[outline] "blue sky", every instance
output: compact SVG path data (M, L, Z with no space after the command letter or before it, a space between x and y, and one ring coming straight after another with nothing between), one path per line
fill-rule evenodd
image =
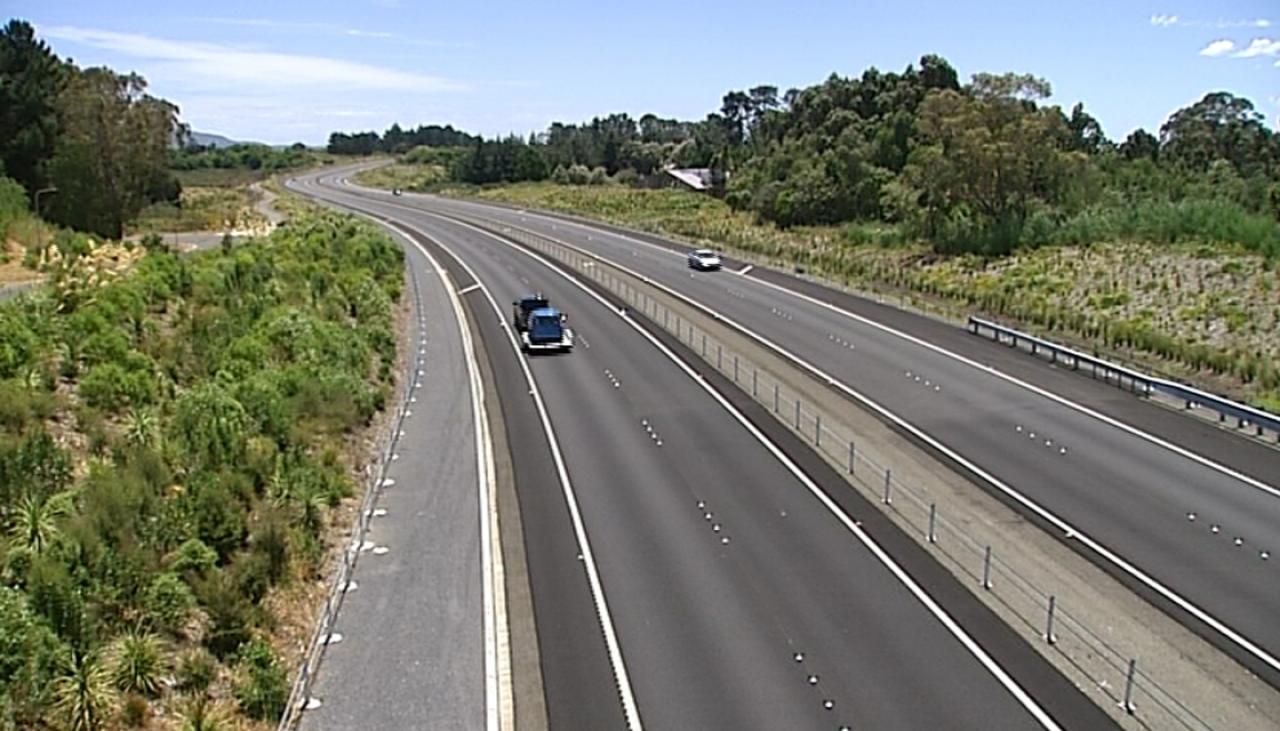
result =
M769 83L782 89L815 84L831 74L856 75L869 66L898 71L928 52L942 54L965 79L979 71L1035 73L1053 83L1053 102L1067 107L1081 100L1117 140L1141 125L1154 132L1170 112L1218 89L1249 97L1274 128L1280 115L1280 6L1271 2L1176 2L992 0L985 2L843 2L776 1L604 3L512 1L415 3L408 0L159 2L102 3L95 0L5 0L6 15L30 20L58 54L80 63L137 71L150 81L152 92L176 102L194 129L273 143L324 143L330 130L383 130L390 124L448 123L487 135L542 130L551 121L579 121L614 111L698 119L715 109L725 91Z

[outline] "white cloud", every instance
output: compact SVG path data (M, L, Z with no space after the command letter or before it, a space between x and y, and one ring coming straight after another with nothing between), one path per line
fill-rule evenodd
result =
M1157 14L1150 17L1150 24L1159 27L1170 27L1174 26L1194 28L1214 28L1219 29L1242 28L1267 28L1272 26L1273 22L1266 18L1244 19L1221 19L1214 20L1186 19L1176 15L1162 14Z
M1212 23L1212 27L1220 29L1237 28L1245 27L1248 28L1265 28L1269 27L1273 24L1269 19L1261 18L1255 19L1233 20L1224 20L1220 19Z
M1220 39L1211 42L1200 51L1200 55L1211 57L1218 57L1226 55L1235 50L1236 45L1233 41L1226 39Z
M333 23L281 20L262 18L208 17L197 17L190 20L199 23L203 23L301 32L376 38L396 38L401 36L393 32L367 30L356 28L351 28Z
M471 48L473 44L463 41L447 41L412 37L389 31L369 30L349 27L333 23L302 21L294 21L258 18L210 17L195 17L187 19L194 23L223 25L280 31L284 33L303 34L307 35L320 34L391 41L406 45L439 48Z
M1265 38L1256 38L1251 41L1249 46L1233 54L1235 57L1247 58L1259 56L1273 56L1280 55L1280 40Z
M186 79L251 90L306 87L424 92L454 91L464 89L464 85L448 79L333 58L244 49L210 43L178 41L142 35L68 26L51 26L39 28L41 36L81 44L163 64Z

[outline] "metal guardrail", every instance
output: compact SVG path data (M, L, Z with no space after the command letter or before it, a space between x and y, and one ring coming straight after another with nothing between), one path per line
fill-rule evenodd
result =
M370 547L365 541L377 498L381 495L388 468L394 459L407 408L421 384L417 371L421 364L421 354L412 352L406 362L411 366L405 374L407 386L403 392L394 416L378 436L377 443L386 445L366 468L367 479L358 513L355 517L350 540L338 557L325 602L305 649L285 708L276 731L290 731L299 721L304 710L316 707L309 692L324 655L324 650L332 633L359 556ZM423 312L417 272L410 266L413 291L418 318L417 326L421 327Z
M1142 373L988 320L970 315L967 329L975 335L991 334L992 339L1007 344L1011 347L1026 347L1031 354L1048 358L1051 362L1068 364L1074 371L1087 366L1095 378L1100 376L1107 381L1114 380L1119 387L1148 396L1158 394L1182 401L1185 409L1205 408L1218 413L1221 423L1230 418L1236 419L1238 428L1254 427L1260 437L1265 430L1271 430L1280 441L1280 417L1240 403L1176 382Z

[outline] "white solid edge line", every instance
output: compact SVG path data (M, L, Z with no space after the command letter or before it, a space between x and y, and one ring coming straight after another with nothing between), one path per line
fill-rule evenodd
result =
M487 288L480 284L481 289L500 321L521 367L547 437L574 528L576 538L582 555L606 644L628 728L634 731L643 730L630 681L594 557L564 460L544 402L527 362L505 321L501 310ZM430 258L424 247L409 236L397 225L377 219L357 209L358 212L380 224L397 231ZM448 247L439 241L435 242L462 266L477 284L480 280L466 263ZM384 203L395 207L409 208L392 203Z
M1130 434L1275 497L1280 497L1280 489L1176 444L997 369L917 337L805 294L753 276L750 281L821 307L969 366L979 371L1003 380ZM573 226L634 244L639 244L671 257L682 258L680 253L647 241L573 220L557 219L534 213L525 213L540 220ZM587 252L577 245L556 238L558 242L578 249L592 256L599 256L591 252ZM492 210L490 206L461 201L472 206ZM749 266L735 273L744 276L753 268ZM531 231L530 233L555 239L553 235ZM503 221L501 225L516 225Z
M510 678L510 660L505 651L509 648L506 617L504 583L499 532L493 529L497 519L493 493L495 478L494 456L487 421L487 409L472 336L455 286L435 258L410 235L394 224L379 221L378 223L395 231L422 253L441 281L448 295L460 333L471 395L474 435L477 445L476 453L482 574L482 588L486 725L488 731L514 730L514 716Z
M481 531L481 556L483 576L482 587L485 607L486 683L486 728L491 731L514 728L514 715L510 681L509 647L505 595L505 575L501 552L501 536L497 524L494 457L487 419L487 406L479 372L472 334L465 318L460 299L461 294L449 279L446 272L425 249L420 248L446 288L461 334L472 398L474 430L478 446L477 453L479 516Z
M692 367L634 319L612 307L609 302L559 265L541 255L515 245L484 229L428 212L427 214L469 228L539 262L584 292L610 313L622 320L648 341L690 379L704 390L763 446L869 550L882 564L970 653L1046 729L1061 728L1017 682L890 556L851 518L792 460L766 435Z
M675 297L728 325L794 363L873 410L971 472L1063 532L1066 537L1075 539L1176 606L1210 627L1273 669L1280 671L1280 660L1198 606L1147 574L1077 528L885 407L788 350L707 306L671 288L629 268L552 236L522 229L527 233L546 238L603 262Z

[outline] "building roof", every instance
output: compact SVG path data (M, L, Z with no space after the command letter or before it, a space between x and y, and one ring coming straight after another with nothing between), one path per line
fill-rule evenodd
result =
M686 185L695 190L704 191L711 187L712 173L711 168L666 168L664 172Z

